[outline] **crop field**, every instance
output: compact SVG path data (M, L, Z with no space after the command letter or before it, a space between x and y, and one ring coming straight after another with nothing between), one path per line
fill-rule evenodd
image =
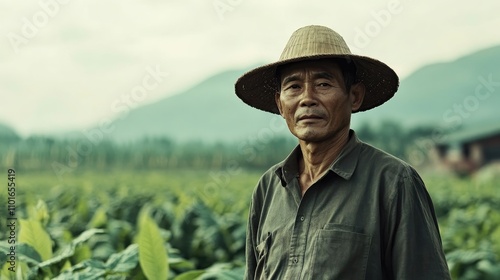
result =
M0 251L1 279L242 279L244 271L244 247L247 215L251 193L262 172L228 168L220 171L180 170L78 170L59 179L47 172L15 173L15 193L0 191L0 200L5 204L0 209ZM447 259L454 279L500 279L500 178L498 174L484 172L481 176L465 179L429 173L423 176L435 205ZM15 231L11 231L12 221L3 217L17 217L14 223ZM15 250L11 250L11 242L15 236ZM15 262L11 257L15 253Z

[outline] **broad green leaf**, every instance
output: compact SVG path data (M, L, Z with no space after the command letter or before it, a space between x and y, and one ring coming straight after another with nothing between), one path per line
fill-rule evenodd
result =
M35 265L41 262L41 259L38 253L31 246L24 243L20 243L22 244L16 244L15 246L16 256L18 260L26 262L31 264L35 264ZM4 264L4 261L8 261L8 254L10 254L10 247L6 247L0 246L0 257L1 255L0 263Z
M106 268L104 264L100 261L96 260L87 260L83 262L75 265L62 273L55 278L51 279L54 280L80 279L93 280L102 279L102 276L106 274Z
M94 214L92 218L88 224L88 227L93 228L97 228L104 227L106 224L108 219L107 216L106 209L103 207L99 207Z
M8 249L10 245L7 241L8 240L4 240L0 241L0 250L6 250Z
M70 279L87 280L97 280L104 279L103 277L106 273L106 271L101 269L91 268L87 268L83 270L75 272L65 272L61 274L57 277L52 279L53 280L66 280Z
M68 260L66 260L66 261L62 267L61 268L61 272L67 271L71 269L71 262Z
M18 279L26 279L29 271L30 270L27 265L25 261L26 258L22 255L17 254L17 258L18 257L14 264L9 261L5 263L0 263L0 267L3 269L0 272L0 279L9 279L7 280L13 279L17 280ZM17 249L17 244L16 247Z
M53 264L61 261L70 257L74 255L76 247L82 243L86 241L94 235L98 233L104 233L104 230L100 229L90 229L83 232L68 245L64 247L61 251L59 251L57 255L50 259L46 260L38 265L38 266L42 268Z
M3 241L1 242L0 243L0 268L7 260L7 254L9 253L10 249L10 244L4 241Z
M233 267L233 265L228 263L217 263L206 269L206 272L201 279L212 279L214 278L222 280L235 280L242 279L244 276L244 267Z
M91 258L92 256L92 251L89 245L87 244L82 244L75 248L75 250L73 256L74 261L77 263L78 263Z
M74 251L74 247L70 246L72 245L67 245L69 246L65 246L62 250L59 251L57 255L53 257L38 264L38 267L43 268L59 262L73 255Z
M17 280L16 273L17 268L16 266L16 270L7 263L3 264L2 262L3 266L3 267L0 274L0 279L4 280Z
M101 229L92 228L83 232L76 238L72 241L72 243L75 247L76 246L86 241L96 234L100 233L104 233L105 231Z
M167 278L169 272L167 252L164 245L164 241L158 227L154 221L149 215L148 211L142 211L139 218L139 232L137 240L139 247L139 259L140 265L145 276L150 280L163 280Z
M128 272L136 267L138 262L138 244L132 244L121 252L111 255L106 264L107 268L115 272Z
M169 264L170 268L181 271L195 270L196 266L192 261L189 261L185 259L177 257L172 257L170 254L169 256Z
M39 254L42 260L49 260L52 256L52 241L50 237L43 227L40 221L32 219L24 220L26 219L20 219L20 227L18 243L25 243L32 246Z
M42 262L41 256L39 254L31 245L25 243L21 243L16 245L18 259L20 260L30 264L34 264L36 265Z
M174 280L195 280L197 279L207 271L203 270L194 270L192 271L186 272L181 274L174 278Z

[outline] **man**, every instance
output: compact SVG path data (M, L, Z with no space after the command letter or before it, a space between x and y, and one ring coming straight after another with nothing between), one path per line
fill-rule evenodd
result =
M375 59L351 54L348 47L340 35L328 28L320 26L306 26L293 33L278 62L257 68L243 75L236 83L236 94L248 105L269 112L279 114L284 118L291 133L298 138L299 144L284 161L270 168L261 178L253 194L249 216L246 249L247 265L245 279L405 279L450 279L432 203L423 183L416 171L406 163L359 140L350 128L351 113L368 110L385 102L395 94L399 83L398 76L389 66Z

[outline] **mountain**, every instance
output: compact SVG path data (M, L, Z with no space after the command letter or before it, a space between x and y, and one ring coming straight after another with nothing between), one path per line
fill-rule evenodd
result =
M354 115L353 120L354 125L365 122L374 124L385 119L396 120L403 123L407 126L428 125L440 126L446 128L457 128L463 125L474 125L494 121L500 121L500 116L498 109L500 105L500 46L495 46L460 58L454 61L434 64L423 67L401 81L399 89L395 96L384 105L369 111Z
M407 127L423 125L436 125L447 128L457 128L463 124L474 125L483 123L500 121L498 110L500 103L500 46L479 51L453 61L433 64L423 67L401 81L399 90L394 97L382 106L365 112L353 114L353 128L365 123L376 125L385 120L395 120ZM273 135L289 135L283 120L278 116L251 108L243 103L234 93L234 82L246 70L231 70L213 76L185 91L151 104L131 110L128 115L114 121L114 129L108 136L116 140L127 141L146 136L167 136L176 140L232 141L239 139L265 139Z
M0 140L2 140L2 142L7 141L16 141L21 138L20 137L13 128L5 124L0 123Z
M146 136L167 136L175 140L232 141L246 138L257 137L264 138L279 135L287 135L286 125L280 116L262 112L245 105L234 93L234 82L245 70L233 70L217 74L183 92L148 105L132 110L126 115L114 122L115 128L109 136L115 140L124 141L132 140Z

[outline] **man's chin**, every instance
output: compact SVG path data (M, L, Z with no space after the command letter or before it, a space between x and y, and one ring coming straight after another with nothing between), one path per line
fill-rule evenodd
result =
M300 141L309 142L321 142L325 141L327 137L322 132L313 130L314 129L307 129L309 130L301 131L295 133L296 139L297 137Z

